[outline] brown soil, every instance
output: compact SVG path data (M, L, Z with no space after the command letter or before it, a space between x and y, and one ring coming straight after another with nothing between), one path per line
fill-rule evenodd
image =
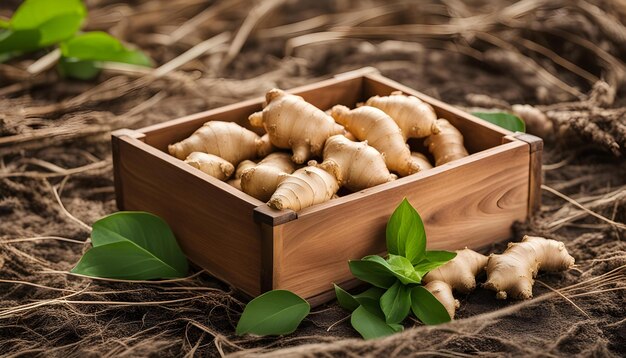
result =
M25 56L0 65L0 281L0 356L128 356L237 355L394 356L405 355L462 356L479 354L497 356L626 356L626 245L620 223L626 222L626 163L622 158L626 144L626 103L623 98L626 45L626 7L618 2L586 1L574 2L526 0L504 9L510 2L420 2L419 6L402 3L380 7L388 2L277 1L248 36L240 52L234 45L230 62L224 48L215 48L157 80L136 72L108 69L95 81L60 80L53 69L31 76L24 69L44 53ZM555 129L545 137L543 206L530 222L517 224L513 241L527 233L562 240L577 262L576 268L564 273L539 275L532 301L497 301L493 293L480 288L461 299L456 321L430 328L408 320L406 332L380 340L362 342L351 328L345 313L333 302L315 309L294 334L278 338L236 337L233 329L245 304L226 286L202 272L180 282L144 284L118 283L66 275L86 249L90 223L115 210L109 137L110 130L123 127L139 127L260 95L270 87L289 88L362 66L375 66L386 76L445 101L464 107L507 108L510 104L529 103L544 112ZM231 3L190 0L130 2L91 0L88 30L103 29L146 50L160 66L204 40L225 31L236 32L255 4L244 2L220 9L212 20L206 11L200 25L187 21L203 11ZM338 27L350 39L312 43L309 39L285 56L297 36ZM323 18L316 28L275 28L323 14L342 14ZM0 16L9 16L19 2L3 1ZM603 218L594 217L566 199L574 200ZM191 31L170 42L182 27ZM396 25L417 23L432 25L418 28ZM452 35L440 25L455 23ZM504 243L485 250L502 252ZM553 195L551 188L566 196ZM471 21L452 20L473 17Z

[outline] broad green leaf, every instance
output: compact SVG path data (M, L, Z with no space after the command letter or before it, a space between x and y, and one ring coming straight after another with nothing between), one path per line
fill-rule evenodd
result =
M411 308L416 317L426 325L434 325L449 322L451 319L445 308L429 291L422 286L418 286L411 289Z
M413 267L417 271L419 275L423 277L425 275L429 272L443 265L456 256L456 252L440 251L426 251L425 258Z
M355 310L359 306L359 302L350 294L334 283L334 288L339 305L343 308L351 312Z
M164 278L175 278L184 276L186 273L179 272L156 257L149 252L139 247L135 243L128 241L121 241L91 248L82 257L72 272L94 277L100 277L135 280L146 280Z
M472 115L473 115L501 127L514 132L525 132L525 125L524 121L520 118L512 114L501 112L473 112Z
M365 339L372 339L391 335L397 332L398 328L398 325L391 326L386 323L384 319L366 309L364 306L360 306L351 314L351 323L355 330Z
M390 254L386 262L387 262L388 266L394 275L404 284L416 284L420 283L422 278L420 274L416 271L410 261L406 258L402 256L394 255Z
M129 250L138 251L134 253L123 253L128 256L141 256L152 255L152 260L142 260L141 272L155 270L148 265L155 265L164 266L163 270L171 270L178 274L167 277L182 277L186 275L188 270L187 260L177 243L172 231L164 220L152 214L144 212L116 212L93 223L92 240L93 247L90 251L113 243L128 242L134 244L121 246ZM84 273L85 268L93 266L88 259L95 260L95 254L90 255L86 254L72 271L78 273ZM99 277L113 277L102 271L106 268L101 268ZM115 268L113 264L110 265L111 274L115 274ZM98 262L107 259L98 257ZM114 263L114 257L108 257ZM161 278L159 275L151 278ZM129 275L134 274L130 270ZM101 250L106 254L108 251ZM101 252L99 249L94 251Z
M407 316L411 308L411 293L410 289L399 281L395 281L397 282L385 292L380 299L380 306L385 315L386 324L397 324L402 322Z
M363 300L368 298L377 301L379 301L381 296L384 294L385 290L375 286L373 286L368 289L354 296L355 299L359 302Z
M75 34L79 30L86 15L86 8L81 0L26 0L20 6L14 14L10 22L10 28L14 30L22 30L37 29L40 33L38 44L41 47L50 45L68 38Z
M389 288L396 281L396 277L392 274L391 270L387 264L376 261L366 260L365 258L362 260L355 260L349 261L349 267L353 275L359 279L381 288ZM384 259L380 259L384 262Z
M288 334L294 332L302 321L310 313L310 306L307 301L292 292L285 290L274 290L258 296L247 304L237 325L236 330L237 335L249 334L264 335L279 335Z
M61 43L61 52L64 57L81 60L98 61L118 62L144 66L151 66L152 62L142 51L127 49L120 41L106 33L102 32L88 32L75 36L68 40Z
M100 73L100 69L94 61L85 61L74 59L61 57L58 63L57 68L60 74L65 77L78 79L85 80L93 79Z
M445 251L443 250L429 250L425 252L425 254L424 259L433 262L446 262L456 257L456 252Z
M25 52L34 50L38 48L38 43L40 38L40 34L38 30L9 30L0 30L0 53Z
M405 257L413 263L419 262L422 258L424 254L426 246L426 237L423 223L418 213L405 198L396 209L389 219L386 228L386 240L388 253Z
M10 22L6 20L2 19L0 19L0 29L5 29L9 28L10 24Z

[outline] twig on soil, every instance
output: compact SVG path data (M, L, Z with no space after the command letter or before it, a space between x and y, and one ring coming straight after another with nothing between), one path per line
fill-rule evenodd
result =
M329 332L330 332L331 329L338 324L339 324L347 320L352 316L350 315L347 316L332 324L328 327L326 331Z
M564 299L568 302L589 319L591 318L589 315L570 299L558 290L553 288L547 284L539 280L535 280L544 286Z
M151 74L156 78L161 77L192 60L200 56L210 50L224 43L230 39L230 32L225 32L210 38L196 45L187 51L170 61L156 69Z
M42 236L38 237L35 237L15 239L12 239L0 241L0 244L4 244L24 242L28 242L46 240L55 240L73 243L80 244L84 244L84 241L76 240L63 237L53 236Z
M68 211L67 210L63 204L59 195L55 187L51 185L47 179L43 179L46 185L52 192L55 198L55 199L59 205L62 212L69 218L73 221L75 222L85 229L86 231L91 232L92 230L91 226L88 225L84 222L77 218Z
M129 280L121 279L105 278L90 276L79 274L73 273L68 271L48 270L43 270L38 273L45 274L58 274L67 275L95 280L106 281L111 282L132 283L153 284L158 285L162 284L166 284L185 281L192 279L206 272L205 270L199 271L189 276L182 278L170 279L154 281L144 280Z
M101 161L74 168L67 169L63 169L63 171L58 171L50 173L44 173L35 171L19 172L0 173L0 178L16 177L20 177L39 178L43 179L59 177L71 175L89 171L108 167L112 164L110 160L103 160ZM61 169L63 168L57 167Z

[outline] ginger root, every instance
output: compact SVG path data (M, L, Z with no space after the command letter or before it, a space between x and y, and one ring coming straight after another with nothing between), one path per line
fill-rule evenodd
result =
M253 132L233 122L209 121L196 131L189 137L180 142L168 146L168 150L170 154L182 160L186 158L191 152L202 152L215 155L229 162L234 166L246 159L251 159L259 156L263 156L272 151L271 145L268 141L263 139Z
M451 318L454 318L455 309L459 306L459 302L453 298L452 291L454 290L463 293L468 293L476 288L476 283L475 277L484 269L489 258L472 250L466 248L457 252L457 256L445 264L429 272L421 281L429 291L439 300L449 313Z
M342 105L335 105L331 111L331 115L337 122L341 124L357 138L362 141L367 140L369 145L375 148L384 156L387 167L391 170L396 172L401 176L405 176L418 172L420 169L419 164L411 157L411 153L404 140L401 130L391 117L380 109L368 106L363 106L352 110Z
M292 160L298 164L302 164L313 156L321 156L325 140L333 135L343 133L344 129L322 110L307 102L302 97L286 93L279 89L273 89L266 93L267 106L260 112L253 113L248 119L253 127L264 127L272 144L279 148L292 149L293 153Z
M330 200L335 194L339 188L338 178L340 169L336 166L328 166L329 171L313 166L308 166L297 170L292 174L288 174L280 183L267 204L271 207L278 210L287 209L291 209L297 211L310 206Z
M423 170L432 169L433 167L426 155L423 154L419 152L412 152L411 154L414 159L419 165L422 171Z
M193 152L188 155L184 162L200 170L205 173L222 181L224 181L231 176L235 169L231 163L215 155L199 152Z
M437 117L433 108L428 104L413 96L404 95L401 91L396 91L387 96L374 96L367 100L365 105L375 107L387 113L398 125L401 128L405 141L409 138L421 138L436 134L440 131L436 121Z
M288 153L277 152L269 155L254 166L243 170L241 177L241 189L246 193L262 201L268 201L276 189L279 183L295 170L295 164L292 162Z
M508 247L502 255L490 255L486 268L487 278L484 287L497 292L497 299L505 299L509 297L517 299L527 299L532 298L532 287L538 270L551 271L562 271L571 268L574 264L574 258L570 256L562 242L541 237L525 236L521 243L509 243Z
M239 190L242 190L241 185L241 178L243 171L249 168L256 166L256 162L249 160L245 160L240 163L239 164L236 169L234 178L227 181L228 184L234 187Z
M437 123L440 130L439 134L434 134L426 138L424 143L435 158L435 165L438 166L469 155L463 144L463 136L454 126L444 119L438 119Z
M376 149L368 145L367 141L363 142L354 142L342 135L335 135L326 140L323 156L325 161L317 166L325 170L329 166L338 166L340 175L338 179L340 185L352 191L359 191L376 185L395 180L397 176L390 173L386 166L384 158ZM310 161L309 165L317 163Z

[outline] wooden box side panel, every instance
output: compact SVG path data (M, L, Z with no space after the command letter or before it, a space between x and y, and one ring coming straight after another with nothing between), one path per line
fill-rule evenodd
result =
M234 122L242 126L255 131L259 134L264 134L263 130L253 128L249 125L248 116L253 113L262 109L264 98L258 98L195 114L189 116L148 127L140 130L146 137L144 142L162 151L167 153L167 146L188 137L203 124L208 121L221 121ZM308 102L324 110L329 108L336 104L342 104L350 106L354 106L361 97L363 77L349 78L332 79L293 89L288 91L303 97Z
M276 267L274 287L288 289L305 297L310 297L333 288L330 283L348 281L351 277L347 263L349 259L359 259L366 255L385 252L385 225L392 212L405 196L422 215L426 227L429 249L460 249L464 247L477 248L509 237L511 224L515 221L525 219L527 211L529 180L529 151L527 143L517 141L500 146L447 166L444 171L435 169L363 191L357 198L348 200L348 197L336 199L337 203L322 210L313 210L300 214L297 220L282 225L282 247L275 248L274 259L280 262Z
M465 145L470 153L476 153L500 145L504 136L513 134L511 132L475 117L455 107L440 101L379 75L374 74L365 76L363 93L365 99L375 95L389 95L391 92L400 90L404 93L415 96L430 104L435 110L439 118L445 118L461 132L464 136Z
M213 275L224 281L229 282L251 296L258 295L261 291L261 230L252 217L254 208L261 202L245 201L221 187L221 182L213 184L217 180L136 139L126 136L114 137L113 142L116 152L114 157L116 172L116 185L121 194L118 198L118 205L121 210L141 210L150 212L163 218L171 227L183 250L192 262L206 269Z

